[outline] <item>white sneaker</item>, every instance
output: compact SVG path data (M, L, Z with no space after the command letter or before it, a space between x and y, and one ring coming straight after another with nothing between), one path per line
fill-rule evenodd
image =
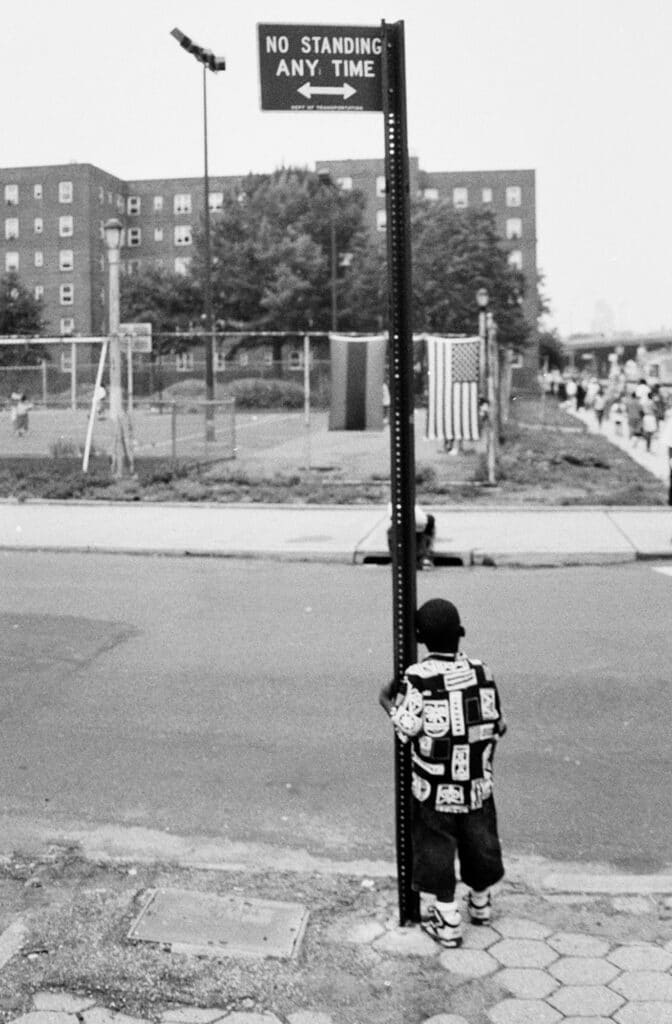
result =
M468 912L471 923L475 925L483 925L490 922L492 914L492 899L489 889L484 893L475 894L473 890L468 894Z
M458 948L462 943L462 924L460 915L458 910L447 921L435 906L431 906L428 910L428 914L421 924L421 928L435 941L444 948Z

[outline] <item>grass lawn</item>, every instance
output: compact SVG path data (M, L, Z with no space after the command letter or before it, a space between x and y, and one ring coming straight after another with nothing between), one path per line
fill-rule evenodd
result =
M299 419L281 434L283 416L260 418L255 443L246 442L258 425L251 421L234 460L172 466L159 458L138 458L135 477L117 482L110 477L106 458L96 459L88 475L82 474L77 459L56 459L47 455L0 457L0 498L153 501L259 502L340 504L383 503L389 501L389 432L329 432L325 415L315 418L308 438ZM441 443L424 441L424 411L416 413L416 486L418 499L426 504L531 505L665 505L666 486L602 436L588 433L583 424L550 401L521 397L513 401L500 452L498 487L484 487L484 451L481 443L468 446L458 456L449 456Z

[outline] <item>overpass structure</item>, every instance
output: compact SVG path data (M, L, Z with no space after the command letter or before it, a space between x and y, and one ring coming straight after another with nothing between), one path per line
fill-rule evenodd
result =
M641 333L583 334L571 335L561 342L568 367L579 373L588 372L602 379L607 378L615 361L623 368L629 362L636 364L636 371L651 382L672 386L672 329L668 331Z

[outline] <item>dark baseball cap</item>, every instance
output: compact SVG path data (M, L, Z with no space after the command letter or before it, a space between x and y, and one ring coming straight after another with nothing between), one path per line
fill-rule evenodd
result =
M420 637L437 641L441 638L447 637L454 638L464 636L464 630L462 626L458 610L453 603L445 599L435 598L424 603L416 612L416 630Z

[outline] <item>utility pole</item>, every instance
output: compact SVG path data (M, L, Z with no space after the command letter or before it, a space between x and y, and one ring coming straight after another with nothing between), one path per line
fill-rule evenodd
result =
M110 378L110 419L113 431L111 466L114 477L122 477L127 469L133 471L133 457L123 412L120 333L120 289L119 285L122 224L118 219L111 219L104 224L104 236L107 249L109 274L108 283L108 319Z

